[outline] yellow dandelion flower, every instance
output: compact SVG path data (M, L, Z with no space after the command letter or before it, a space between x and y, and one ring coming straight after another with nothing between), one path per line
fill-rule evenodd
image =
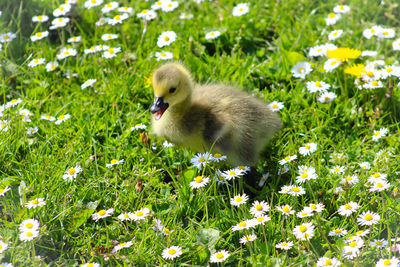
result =
M328 50L327 53L327 57L329 58L333 58L337 60L344 61L348 61L348 59L353 59L357 58L361 56L361 51L357 49L345 48L338 48L334 50Z
M361 79L362 73L366 73L365 66L364 64L354 64L350 66L345 68L344 72L348 74L353 75Z

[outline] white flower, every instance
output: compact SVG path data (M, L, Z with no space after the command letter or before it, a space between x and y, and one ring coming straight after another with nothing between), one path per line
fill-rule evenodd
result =
M349 216L354 212L361 207L355 202L351 201L346 204L339 207L338 212L340 215L345 216Z
M81 267L98 267L102 266L100 264L95 262L90 262L92 263L86 263L79 266ZM90 0L88 0L90 1L92 0ZM96 0L93 0L94 1Z
M76 167L71 167L66 170L64 176L63 174L63 179L68 182L71 182L76 179L78 174L83 171L82 167L78 165L74 166Z
M123 248L127 248L132 246L133 244L133 242L131 241L127 241L129 242L124 242L117 245L113 248L112 253L116 253Z
M342 179L341 178L341 183L344 184L353 185L357 183L358 183L359 180L357 175L355 174L353 175L349 175Z
M169 143L169 142L165 140L162 145L163 147L168 148L175 146L171 143Z
M133 12L133 8L125 6L123 7L118 8L118 12L121 12L131 14Z
M88 87L93 85L97 80L98 79L88 79L88 80L84 82L81 86L81 88L82 90Z
M38 127L36 126L34 127L30 127L27 131L26 133L29 135L36 134L34 133L38 132Z
M369 190L371 192L380 192L389 188L390 187L390 183L385 180L379 180L374 182L372 186Z
M76 56L78 51L73 48L62 48L59 53L59 54L56 55L57 59L64 59L71 56Z
M164 60L168 60L173 59L173 54L170 52L164 51L160 51L162 52L156 52L155 55L156 59L157 57L157 61Z
M306 83L307 89L310 93L320 92L324 92L330 89L331 85L322 81L310 81Z
M101 5L103 2L103 0L88 0L84 3L84 7L88 9Z
M310 48L309 52L309 56L314 57L323 56L327 56L327 51L329 50L333 50L337 49L337 46L333 44L329 43L325 43L327 44L318 45Z
M110 19L111 18L105 17L103 17L99 19L95 24L97 26L102 26L106 24L108 24L108 23Z
M330 13L329 13L327 18L325 18L326 24L328 25L332 25L336 24L337 21L341 18L341 14L337 14L332 12Z
M283 159L279 161L280 166L281 165L285 165L285 164L294 160L297 159L297 155L293 155L291 156L287 156Z
M358 164L360 165L359 166L364 170L369 170L371 166L369 162L362 162Z
M170 246L172 247L165 248L162 253L162 258L170 260L176 258L182 255L182 248L178 246Z
M387 241L384 239L375 239L372 241L370 241L370 245L373 247L376 247L381 249L382 248L386 247L388 245L388 241Z
M185 13L183 13L178 17L183 20L188 19L192 19L193 18L193 14Z
M39 231L37 230L25 230L27 231L22 231L19 235L19 239L24 242L31 241L38 236L39 236Z
M38 32L31 36L30 38L32 42L34 42L41 39L46 38L49 34L49 32L47 31L43 31L45 32Z
M20 98L16 99L12 99L11 101L7 102L5 107L8 109L9 108L14 107L23 102L24 101Z
M344 172L345 170L345 168L346 167L337 165L335 166L331 169L330 170L329 169L330 173L335 174L340 174Z
M383 83L381 81L377 80L372 80L374 81L371 81L367 83L363 84L363 86L362 87L366 89L374 89L381 88L383 87Z
M315 212L319 213L323 211L325 206L325 205L321 203L316 203L318 204L311 203L308 208L313 212Z
M282 212L283 215L290 215L295 213L295 212L292 208L292 207L288 205L285 205L281 206L277 206L276 209L281 212Z
M257 200L252 203L252 207L250 209L250 214L251 214L255 217L261 216L263 215L270 210L270 207L267 202L263 201L261 201L261 202Z
M50 30L54 30L55 29L64 27L69 23L70 19L66 17L59 17L61 18L57 18L53 19L52 24L49 28Z
M251 242L257 239L257 236L254 234L249 234L251 235L246 235L242 237L239 241L240 244L245 244L249 242Z
M109 13L111 11L116 9L117 7L118 9L119 3L114 1L112 2L110 2L105 5L104 6L101 10L103 14Z
M231 169L223 172L222 175L227 181L231 180L243 175L244 173L244 172L236 168L235 169Z
M306 167L308 168L299 170L299 174L296 178L296 182L300 183L300 184L306 181L312 180L313 179L317 179L318 177L317 172L316 174L315 168L311 167Z
M124 159L120 160L114 159L108 164L107 162L106 167L109 168L115 165L120 165L124 163Z
M400 77L400 67L398 66L392 65L388 65L390 66L385 66L381 71L382 77L383 79L387 79L389 77L393 76Z
M299 153L304 156L307 156L313 153L317 150L317 144L315 143L308 143L306 144L302 147L299 148Z
M111 25L122 24L122 21L126 20L129 16L127 13L122 13L122 14L114 16L112 19L109 19L108 24Z
M58 8L53 11L53 16L56 17L63 16L67 14L70 10L71 9L71 5L69 4L63 4L58 7Z
M395 31L392 29L386 28L382 28L378 33L378 35L377 36L381 38L394 38L395 36Z
M19 115L26 117L28 117L32 115L32 113L27 109L20 109L19 111Z
M367 29L366 28L363 32L363 36L368 39L369 39L373 36L376 36L381 32L382 28L381 26L376 25L371 28Z
M260 188L263 187L268 178L269 178L270 174L269 172L266 173L261 176L263 177L261 177L259 182L258 185Z
M373 141L377 141L381 138L387 136L388 130L387 128L381 128L378 130L374 130L372 137L372 139Z
M255 221L253 220L246 220L239 222L239 223L232 227L232 232L233 232L245 229L253 228L255 225Z
M115 57L117 53L121 52L121 48L119 47L115 47L113 48L109 48L104 52L102 56L105 58L111 58Z
M382 173L378 172L376 172L374 173L368 177L368 182L372 184L380 181L388 179L387 178L387 174Z
M158 38L157 43L158 47L161 47L168 46L176 40L177 36L175 32L171 31L167 31L162 33L161 34Z
M333 12L338 13L344 13L342 14L350 12L350 7L346 5L338 5L334 7Z
M292 196L297 196L302 195L306 193L304 188L300 186L291 186L290 190L291 189L288 193L288 194Z
M138 130L144 130L148 127L144 124L140 123L136 124L135 126L131 127L131 131Z
M43 115L42 114L41 119L50 121L54 121L57 119L55 117L48 115Z
M149 10L145 9L143 10L139 13L137 15L138 18L142 18L147 21L150 21L157 17L157 13L153 10Z
M8 244L4 242L1 240L0 241L0 255L8 248Z
M49 72L54 71L59 65L60 64L56 61L51 61L53 62L48 62L46 65L46 71Z
M362 226L365 225L370 225L377 224L380 219L380 218L379 214L373 212L367 211L364 212L358 215L357 220L358 224Z
M154 3L151 7L152 10L160 10L162 7L165 1L165 0L161 1L158 1Z
M318 267L323 266L334 266L332 267L340 266L341 264L341 262L336 258L322 257L320 258L319 258L316 264Z
M121 213L117 218L122 221L126 221L124 220L131 221L132 219L132 217L133 213L129 212L127 213Z
M278 175L281 175L287 173L289 170L289 166L286 164L283 165L283 166L278 169Z
M245 194L241 195L237 195L232 198L231 199L230 201L231 205L236 206L240 206L245 203L247 202L248 198L249 197Z
M46 15L40 15L32 17L32 22L44 22L48 21L49 17Z
M210 160L212 156L207 152L205 153L198 153L190 160L192 165L198 168L198 169L202 169L206 164L208 160Z
M304 207L302 211L298 212L297 212L296 216L299 218L304 218L313 216L313 214L311 210L307 207Z
M32 60L28 63L28 67L33 68L31 67L36 67L36 66L45 64L45 59L43 58L37 58Z
M268 103L268 107L269 107L271 111L275 112L280 110L284 108L284 106L283 102L274 101L272 102L269 104Z
M331 58L332 59L329 59L325 62L323 67L326 73L327 72L331 72L335 69L342 64L342 61Z
M311 239L314 235L314 225L310 222L306 223L304 223L300 225L295 226L294 230L293 228L293 233L297 239L302 240L307 240Z
M4 187L6 188L0 188L0 197L4 196L6 192L10 191L12 189L8 186Z
M329 33L328 38L331 42L332 41L338 38L343 34L343 30L339 29L340 30L335 30Z
M362 51L361 56L362 57L376 57L378 54L378 52L376 51Z
M321 103L327 103L331 102L336 98L336 94L332 92L324 92L318 97L318 101Z
M107 34L103 34L101 37L102 40L105 41L116 39L118 38L118 35L117 34L113 34L105 33Z
M0 132L7 132L9 128L9 122L6 120L0 120Z
M46 205L46 203L44 199L45 198L36 198L38 199L34 199L25 204L25 206L29 209L34 208L41 207L45 205Z
M344 229L340 228L336 228L336 229L330 231L328 235L331 236L337 236L341 237L347 235L348 231Z
M113 215L114 211L114 210L115 209L111 208L107 210L101 210L92 214L92 218L94 221L98 221L100 219L108 217Z
M131 215L132 220L136 221L140 221L145 219L149 214L150 216L150 209L146 208L144 208L139 210L138 210L132 213L132 217Z
M38 231L40 225L38 220L34 219L27 219L23 221L22 221L19 227L19 229L21 232L28 231Z
M192 182L190 184L191 189L195 189L203 187L209 182L209 178L207 177L200 176L196 176Z
M81 42L81 36L74 36L70 37L67 41L69 43L76 43Z
M400 38L398 39L396 39L392 44L393 50L398 51L400 50Z
M284 250L288 250L292 248L293 244L293 242L292 241L284 242L285 241L281 242L275 245L276 248Z
M2 34L0 36L0 42L3 43L11 42L12 40L16 38L16 34L11 32L6 33Z
M238 4L233 8L232 15L236 17L241 16L248 13L249 11L249 4L247 3L240 3Z
M228 251L224 250L221 250L214 253L210 256L210 263L217 263L224 262L230 255Z
M216 154L213 154L210 160L214 162L218 162L223 161L227 159L227 156L223 155L219 153L214 153Z
M67 120L71 118L71 115L70 114L67 114L59 116L55 122L56 125L58 125Z
M310 73L312 71L311 64L307 62L298 62L291 70L292 74L293 72L293 77L298 78L304 79L306 75Z
M375 266L376 267L398 267L400 263L399 259L395 257L390 258L392 259L387 259L385 258L379 259Z
M176 9L179 5L178 1L173 1L167 0L169 1L164 1L162 6L161 9L164 12L170 12Z
M218 31L212 31L207 33L206 32L205 39L207 40L211 39L215 39L219 37L222 34Z

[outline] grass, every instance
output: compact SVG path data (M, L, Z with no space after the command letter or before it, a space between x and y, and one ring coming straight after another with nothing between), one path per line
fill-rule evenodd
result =
M318 4L312 1L249 1L250 12L238 17L232 16L234 1L180 1L177 9L171 12L157 11L157 18L146 23L135 16L144 9L150 9L152 2L121 1L120 5L132 7L134 12L122 24L95 27L95 23L102 15L100 6L86 9L82 0L66 15L71 21L64 27L51 31L47 38L32 43L30 36L49 29L53 11L61 1L10 1L0 3L2 33L13 32L18 36L9 43L2 43L0 102L5 105L15 99L22 98L22 103L5 109L0 120L7 120L8 130L0 132L0 189L11 188L0 197L0 240L9 245L0 255L0 262L9 262L16 266L75 266L93 261L105 266L156 265L207 265L212 254L220 250L229 251L230 255L222 264L229 266L292 266L315 265L321 257L335 257L347 266L372 266L380 260L400 256L391 247L398 244L399 202L399 79L394 76L383 81L384 88L359 90L354 84L355 77L344 73L345 65L383 59L386 65L398 65L399 51L393 50L392 43L399 35L399 11L395 3L380 5L378 1L349 1L351 12L344 15L335 25L327 26L324 20L338 2L329 0ZM154 56L156 51L172 51L174 60L182 61L192 72L196 80L203 83L216 81L232 84L268 102L277 101L284 103L284 109L279 111L284 127L267 147L257 167L257 179L269 171L270 176L255 198L238 207L230 205L230 199L243 191L241 179L220 186L215 179L217 171L226 171L233 167L223 163L208 163L201 171L189 162L196 152L175 146L165 147L162 140L151 134L149 107L153 101L152 88L147 82L153 70L160 64ZM308 56L310 47L328 42L328 33L335 29L344 29L344 35L331 42L340 47L378 51L375 58L362 57L350 60L330 73L323 70L325 58ZM252 217L249 210L254 200L265 201L271 208L267 213L271 220L254 228L232 232L232 226ZM307 193L297 197L280 193L283 185L295 185L301 164L314 167L318 178L301 185ZM51 62L63 47L72 47L78 51L77 56L59 60L59 67L48 73L43 65L31 68L27 65L32 59L42 57ZM331 103L320 103L317 99L319 94L307 92L306 81L326 81L337 96ZM288 204L298 212L311 203L323 203L324 210L309 217L283 216L275 207ZM347 260L342 253L348 239L362 229L370 232L361 238L365 244L358 249L358 256ZM25 219L36 219L40 223L39 236L28 242L21 241L19 227ZM395 29L394 39L363 38L362 31L374 25ZM386 174L391 187L381 192L369 192L368 178L376 172ZM101 53L85 54L83 50L99 44L120 47L122 51L110 59L103 58ZM315 236L305 241L298 240L293 233L294 227L312 221ZM122 221L116 217L123 213L137 211L147 207L152 213L142 221ZM291 69L299 61L310 62L314 70L303 79L293 77ZM156 44L159 34L169 30L175 31L178 39L168 47L158 48ZM360 226L356 217L366 211L378 213L381 220L370 226ZM361 207L349 217L338 215L338 208L351 201L357 202ZM173 245L181 246L183 254L171 261L162 257L163 249ZM210 183L203 188L192 191L189 185L198 174L210 177ZM288 164L290 171L279 175L279 161L290 155L298 155L297 159ZM71 183L63 179L64 173L79 164L83 170ZM310 142L317 143L317 151L309 156L300 155L299 148ZM57 125L40 117L47 114L57 117L70 113L71 118ZM43 197L47 205L31 209L25 208L26 202ZM115 209L112 216L94 221L91 215L111 208ZM341 179L354 174L358 176L359 182L353 185L341 184ZM242 245L238 242L244 234L257 234L257 240ZM274 247L282 241L294 241L293 247L287 252ZM32 23L31 17L43 14L50 15L50 22ZM327 234L338 227L349 231L344 237L332 237ZM372 141L373 132L386 127L389 135ZM167 236L154 228L156 217L170 232ZM205 40L205 34L212 30L220 30L221 36L214 40ZM380 250L369 243L376 239L384 239L389 243ZM113 253L115 244L132 241L132 246ZM119 34L117 39L104 42L100 37L105 33ZM24 107L32 113L28 123L19 112ZM332 174L329 170L338 165L345 168L344 174ZM89 79L97 79L94 85L82 90L80 85ZM66 39L78 35L82 37L81 43L69 44ZM195 16L188 20L178 19L182 11ZM124 160L123 164L106 168L113 159ZM143 130L130 130L139 122L149 127ZM38 126L37 134L28 135L27 128ZM370 162L370 170L360 169L360 162ZM111 11L108 16L114 16L119 12Z

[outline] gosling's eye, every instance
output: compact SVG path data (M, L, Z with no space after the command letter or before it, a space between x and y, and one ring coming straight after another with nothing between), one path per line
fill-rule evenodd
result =
M176 87L172 87L171 89L170 87L169 93L171 94L175 92L176 91Z

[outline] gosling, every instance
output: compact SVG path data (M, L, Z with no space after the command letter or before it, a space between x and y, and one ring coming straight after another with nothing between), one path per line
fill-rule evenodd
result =
M200 85L195 83L189 70L181 64L176 62L164 64L154 72L152 81L155 99L150 112L155 114L152 119L152 132L156 135L164 138L173 143L185 146L199 152L210 151L211 147L214 153L219 153L227 156L228 162L234 166L244 165L249 166L255 166L258 160L259 154L274 134L278 132L282 126L279 116L270 110L267 103L253 97L228 85L222 84L210 84Z

